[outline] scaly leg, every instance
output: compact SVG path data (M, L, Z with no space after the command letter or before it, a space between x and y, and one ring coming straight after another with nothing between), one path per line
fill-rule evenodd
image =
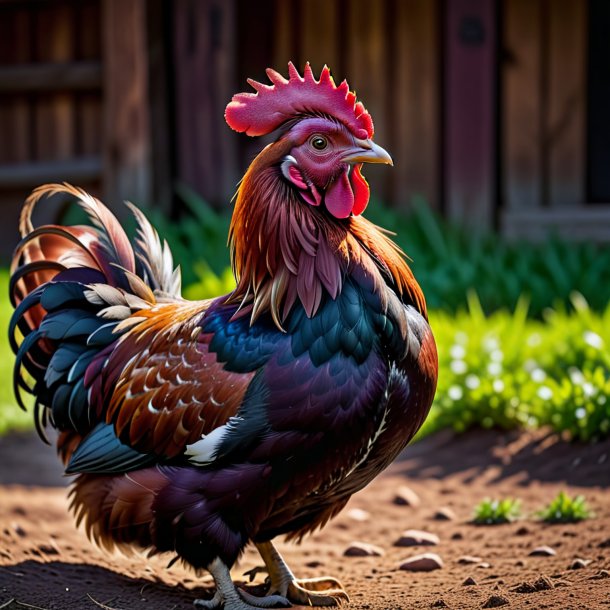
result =
M331 577L326 577L311 579L297 579L271 542L255 543L267 568L270 579L269 592L278 594L286 598L293 604L309 606L337 606L344 602L349 602L349 597L338 580Z
M214 597L210 600L206 600L198 599L194 601L195 606L208 610L216 610L220 608L224 608L224 610L257 610L264 608L291 607L290 603L286 598L279 595L271 595L260 598L250 594L243 590L236 587L231 578L229 568L217 557L207 568L212 575L216 584L217 589Z

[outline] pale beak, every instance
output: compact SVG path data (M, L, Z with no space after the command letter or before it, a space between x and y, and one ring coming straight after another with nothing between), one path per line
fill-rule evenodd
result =
M381 163L393 166L393 162L391 157L387 151L369 139L365 140L355 138L354 140L358 148L351 150L343 159L344 161L352 163Z

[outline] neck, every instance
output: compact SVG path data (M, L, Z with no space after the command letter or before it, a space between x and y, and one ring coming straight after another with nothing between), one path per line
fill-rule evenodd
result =
M374 283L384 299L388 283L402 299L412 303L425 315L424 298L399 248L375 226L360 216L338 222L299 200L293 189L281 178L277 164L271 161L272 147L267 147L251 165L239 187L229 235L233 269L238 285L229 300L240 304L243 312L250 312L252 322L268 311L279 329L298 300L310 318L315 315L325 293L334 299L340 294L345 277L351 275L367 278ZM273 160L284 157L284 151L274 152Z

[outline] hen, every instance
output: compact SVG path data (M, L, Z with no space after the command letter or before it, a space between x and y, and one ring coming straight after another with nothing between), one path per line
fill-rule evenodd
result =
M362 218L370 193L361 171L363 163L393 164L388 153L373 141L373 119L344 82L336 87L326 66L317 80L308 64L302 77L291 63L288 79L268 69L271 85L248 81L256 92L237 94L226 108L226 121L233 129L255 137L277 131L277 138L254 159L238 188L229 237L236 288L231 294L193 303L180 298L180 273L173 269L171 253L139 210L130 205L139 227L132 244L116 219L98 200L67 184L41 186L27 199L19 222L22 238L14 254L10 290L15 310L9 330L16 357L14 384L20 405L22 390L35 396L35 421L42 436L47 422L59 430L57 448L68 474L76 475L71 491L72 509L92 539L105 548L134 546L156 552L169 552L196 569L208 569L218 587L212 600L198 602L202 607L241 610L279 604L336 605L348 596L335 578L298 581L271 543L277 535L297 539L323 525L396 457L423 423L436 387L437 356L422 293L400 251L382 230ZM60 192L73 195L87 213L93 226L32 226L31 214L39 198ZM269 596L260 599L234 586L229 572L249 541L257 547L269 572Z

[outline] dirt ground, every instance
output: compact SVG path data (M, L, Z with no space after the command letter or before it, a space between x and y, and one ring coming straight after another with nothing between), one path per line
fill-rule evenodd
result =
M588 446L565 443L548 433L506 433L477 431L456 437L445 432L410 447L401 459L364 491L353 497L347 509L331 524L299 546L278 545L297 576L312 577L330 574L340 578L351 597L350 610L381 610L435 608L467 609L485 607L571 609L610 608L610 441ZM108 608L120 610L168 610L191 609L194 598L210 598L213 591L210 577L198 577L178 565L166 568L169 557L148 560L142 556L109 555L90 544L68 513L66 496L68 479L62 477L53 453L28 434L0 439L0 609L35 609L56 610ZM545 525L532 515L561 490L585 495L596 517L578 524ZM520 497L524 515L518 522L500 526L476 526L469 523L474 506L484 497ZM409 572L398 568L405 559L427 551L439 554L444 567L430 572ZM393 546L405 529L418 529L438 535L438 546ZM352 541L371 543L382 548L382 556L343 556ZM244 582L243 572L261 563L254 550L248 549L233 576ZM419 507L394 503L399 488L406 485L420 497ZM532 550L542 545L551 546L555 556L529 556ZM448 507L455 515L447 521L434 518L438 510ZM257 575L252 592L261 594L264 575ZM591 561L582 569L569 569L576 558ZM473 556L472 563L464 563L464 556ZM463 584L469 577L475 584Z

